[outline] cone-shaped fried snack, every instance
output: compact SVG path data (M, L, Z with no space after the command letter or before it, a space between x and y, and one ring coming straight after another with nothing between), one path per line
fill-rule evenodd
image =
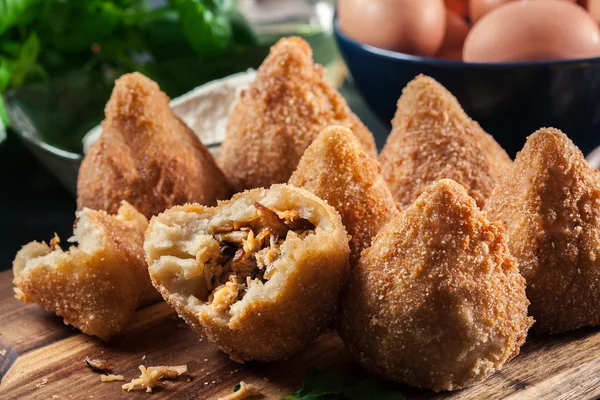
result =
M268 187L272 184L286 182L294 171L304 151L321 131L329 125L340 125L350 128L370 155L376 156L375 144L371 133L352 112L341 95L324 81L324 68L313 64L311 48L302 38L293 37L282 39L276 43L258 71L256 79L243 94L229 117L226 136L221 149L220 163L235 192L258 187Z
M357 267L351 271L351 281L343 307L340 333L349 350L370 370L386 378L437 391L464 388L484 379L517 354L533 321L527 315L528 301L525 294L525 281L519 273L514 258L510 255L500 224L490 223L461 185L445 178L434 184L375 237L372 246L363 252Z
M431 183L444 178L452 179L464 186L480 207L484 206L486 198L490 195L499 176L511 166L510 158L491 136L484 132L479 125L468 117L454 96L435 80L427 76L419 75L405 87L397 105L397 111L392 123L393 128L381 153L379 159L383 166L383 174L396 200L404 207L413 202Z
M142 247L145 230L148 224L146 218L124 201L116 215L109 215L104 211L87 209L77 212L77 220L73 237L68 241L79 242L78 246L72 246L66 253L58 246L59 238L55 236L49 244L34 241L24 246L17 254L13 264L13 268L16 297L26 302L34 302L62 317L65 323L73 326L88 334L107 340L123 329L139 304L148 296L148 291L152 290Z
M352 237L349 243L351 264L354 265L363 250L370 246L371 240L388 221L399 214L396 204L381 174L381 166L376 160L366 154L350 130L339 126L331 126L322 131L305 152L290 180L289 184L309 190L335 208L340 214L348 232Z
M517 156L512 170L502 177L488 202L486 209L490 217L504 223L509 237L509 246L527 283L527 296L531 302L530 311L536 322L532 328L539 332L556 333L593 325L600 325L600 172L590 167L579 150L560 130L543 128L529 137L523 149Z
M161 91L156 83L139 73L131 73L123 76L116 81L114 90L105 110L106 118L102 125L103 131L99 140L91 146L81 165L78 180L78 207L105 210L110 213L116 212L122 199L126 200L148 218L174 205L189 202L214 205L218 199L228 198L229 193L225 179L208 150L191 130L169 109L169 97Z
M257 189L237 194L229 201L221 202L216 208L190 204L175 207L153 218L147 231L144 247L152 281L163 296L191 326L216 344L234 360L240 362L251 360L269 361L287 358L313 340L333 319L342 283L346 281L349 249L347 235L338 213L325 202L306 190L286 185L274 185L269 189Z

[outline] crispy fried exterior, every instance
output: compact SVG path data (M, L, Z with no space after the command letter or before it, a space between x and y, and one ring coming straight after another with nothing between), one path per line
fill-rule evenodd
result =
M268 361L285 359L305 347L329 326L336 314L339 293L347 277L349 249L347 235L338 213L325 202L306 190L287 185L274 185L269 189L256 189L236 194L230 201L220 202L217 207L204 207L197 205L177 206L153 218L147 231L144 247L151 277L155 286L188 324L217 345L235 361L240 362L253 360ZM317 226L315 232L302 240L288 238L282 247L282 256L278 261L278 270L259 292L250 290L226 314L214 312L209 305L196 297L194 284L183 282L179 260L196 257L188 251L193 245L193 234L203 230L199 228L202 220L213 221L227 219L234 214L245 215L257 200L266 206L284 209L301 209L304 216Z
M257 187L268 187L272 184L286 182L294 171L304 151L322 130L329 125L342 125L352 130L369 155L376 156L376 149L372 134L352 112L341 95L324 81L324 68L313 64L311 47L301 38L292 37L282 39L276 43L258 71L256 79L243 94L229 117L226 136L221 149L220 165L236 192Z
M426 76L420 75L406 86L397 104L397 111L392 122L393 128L381 153L379 159L383 166L383 174L396 200L404 207L412 203L431 183L444 178L452 179L464 186L475 200L480 208L484 206L486 198L490 195L499 176L511 166L510 158L491 136L484 132L479 125L468 117L454 96L435 80Z
M53 240L50 247L46 243L32 242L24 246L17 254L13 264L13 268L16 297L25 302L34 302L62 317L65 323L80 329L84 333L108 340L125 326L137 307L147 296L150 284L142 246L144 232L148 224L147 219L124 201L116 216L87 208L77 213L78 218L75 239L79 241L79 247L72 246L67 253L62 251Z
M106 118L102 125L103 131L99 140L91 146L80 167L78 179L78 209L85 207L116 213L121 200L126 200L148 218L174 205L189 202L214 205L218 199L228 198L229 192L225 178L207 149L192 131L169 109L169 97L161 91L156 83L139 73L125 74L115 82L115 87L105 110Z
M525 295L525 282L509 252L500 224L490 223L461 185L446 179L434 184L397 218L391 221L373 240L372 247L364 251L357 267L351 271L351 280L343 308L340 333L350 352L372 371L386 378L437 391L458 389L475 384L502 367L504 363L518 354L533 321L527 314L528 301Z
M363 250L370 246L371 240L390 219L398 215L399 211L391 193L381 175L381 165L374 159L366 154L350 130L339 126L332 126L323 130L302 156L297 169L289 180L289 184L309 190L335 208L340 214L345 227L352 238L349 242L351 265L355 264Z
M539 332L556 333L592 325L600 325L600 172L590 167L579 150L568 137L558 130L543 128L529 137L522 151L517 155L513 169L502 178L489 200L486 209L491 218L504 222L509 236L509 246L527 283L527 295L531 303L530 311L536 322L532 329Z

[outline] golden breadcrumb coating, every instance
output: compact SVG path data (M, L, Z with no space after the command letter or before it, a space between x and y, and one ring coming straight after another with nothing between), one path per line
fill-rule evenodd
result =
M306 190L279 183L268 189L256 189L236 194L231 200L222 202L215 208L191 204L174 207L152 219L146 234L144 247L151 277L155 286L188 324L217 345L235 361L242 362L252 360L267 361L285 359L303 348L318 336L333 321L342 285L347 279L349 247L347 235L338 213L325 202ZM252 256L259 257L267 247L261 250L253 232L270 232L271 249L277 253L267 264L252 262ZM236 253L233 261L228 254ZM288 226L284 221L296 221ZM241 244L233 244L239 239Z
M350 352L373 372L389 379L437 391L458 389L470 386L486 378L518 354L533 321L527 314L528 301L525 295L525 281L519 273L514 258L510 255L501 224L490 223L461 185L445 178L434 184L375 237L372 246L363 252L357 267L351 271L351 280L343 308L340 333Z
M271 49L270 53L258 70L256 79L242 95L229 117L226 136L221 149L220 163L228 179L236 192L257 187L268 187L272 184L286 182L294 171L303 153L321 130L330 125L341 125L351 129L367 152L375 158L376 150L372 134L352 112L343 97L324 80L324 68L313 64L311 47L302 39L295 37L280 39Z
M115 82L115 87L105 110L106 117L102 125L103 131L99 140L89 148L80 168L78 179L78 209L85 207L116 213L121 200L126 200L148 218L174 205L190 202L212 205L219 199L229 198L229 191L224 177L208 150L199 140L192 130L170 110L168 96L160 90L157 84L140 73L125 74Z
M339 126L332 126L323 130L305 152L288 183L309 190L335 208L340 214L345 227L352 238L349 243L351 264L355 264L363 250L370 246L371 240L390 219L398 215L399 211L391 193L381 175L381 165L374 159L367 155L350 130Z
M555 129L543 128L529 137L522 151L517 155L513 168L500 181L489 200L486 210L491 218L504 222L509 238L509 246L527 283L527 296L531 302L530 311L536 322L532 329L539 332L556 333L593 325L600 325L600 172L590 167L580 151L566 135Z
M117 215L109 215L104 211L98 211L85 208L77 213L77 219L74 235L69 241L78 242L78 246L72 246L65 252L58 245L59 239L56 235L48 247L47 243L32 242L24 246L17 254L13 264L13 268L16 297L24 302L34 302L62 317L65 323L73 326L85 333L107 340L123 329L138 306L147 297L150 284L142 246L144 233L148 223L145 217L123 201Z
M379 159L383 166L383 175L396 199L404 208L412 203L431 183L444 178L452 179L463 185L481 208L491 193L499 176L511 166L511 161L506 153L491 136L484 132L479 125L468 117L456 99L446 88L430 77L419 75L405 87L397 105L397 110L392 123L393 128L381 153Z

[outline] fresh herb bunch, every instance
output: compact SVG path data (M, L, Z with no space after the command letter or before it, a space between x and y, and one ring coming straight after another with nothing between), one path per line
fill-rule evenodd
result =
M306 373L302 388L298 390L293 394L282 399L283 400L327 400L331 399L350 400L405 400L405 395L370 377L363 379L356 379L356 377L349 376L334 368L326 368L322 370L311 368Z
M0 95L27 82L61 75L74 70L84 71L103 70L111 86L113 79L122 73L137 70L156 80L169 95L176 96L205 81L256 65L265 54L249 51L258 44L256 37L248 23L236 9L235 0L0 0ZM0 116L7 123L5 110L0 100Z

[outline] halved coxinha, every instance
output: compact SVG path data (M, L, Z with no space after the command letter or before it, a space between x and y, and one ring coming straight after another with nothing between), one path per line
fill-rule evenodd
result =
M306 190L282 184L266 189L256 189L237 194L230 200L213 207L191 204L174 207L153 218L147 231L144 247L152 281L163 296L191 326L216 344L236 361L285 359L316 338L333 321L340 291L346 277L349 251L347 234L339 215L331 206Z

